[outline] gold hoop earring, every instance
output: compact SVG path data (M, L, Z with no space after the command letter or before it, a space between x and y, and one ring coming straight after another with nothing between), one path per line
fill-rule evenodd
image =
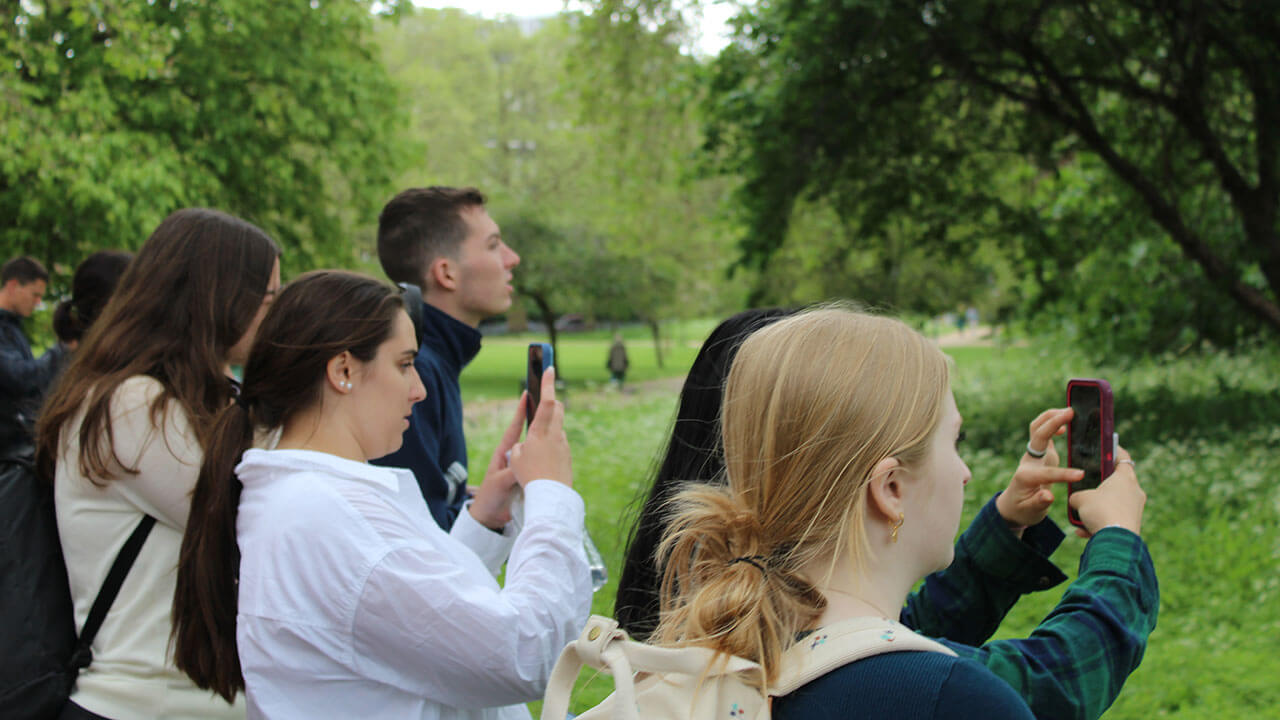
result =
M893 526L891 529L891 541L895 543L898 541L898 534L899 530L903 525L905 521L905 514L900 512L898 521Z

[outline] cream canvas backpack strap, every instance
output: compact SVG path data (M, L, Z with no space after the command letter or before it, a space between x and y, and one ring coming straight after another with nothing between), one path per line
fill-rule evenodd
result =
M780 675L770 688L770 695L775 697L789 694L811 681L847 664L872 656L891 652L910 651L930 651L955 656L955 652L940 643L922 636L898 622L881 618L852 618L816 630L783 653Z
M583 665L608 672L614 676L615 692L600 705L582 714L581 718L608 717L617 720L639 720L636 672L644 677L641 694L656 693L664 697L644 701L662 707L692 708L702 685L727 676L737 676L759 688L762 671L759 665L743 658L719 656L708 648L662 648L632 641L612 618L592 615L578 638L564 648L552 672L540 716L541 720L563 720L567 715L571 691Z

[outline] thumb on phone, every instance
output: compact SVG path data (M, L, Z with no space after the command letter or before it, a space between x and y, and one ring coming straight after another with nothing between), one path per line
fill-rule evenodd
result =
M1122 448L1116 447L1117 464L1114 472L1095 489L1078 491L1071 495L1068 501L1070 506L1076 510L1085 526L1086 534L1091 535L1107 526L1120 526L1140 535L1144 508L1147 497L1138 480L1129 453Z

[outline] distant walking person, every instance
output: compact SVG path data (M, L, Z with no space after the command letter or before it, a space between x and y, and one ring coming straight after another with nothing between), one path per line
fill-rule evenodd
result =
M34 258L24 256L11 259L0 270L0 452L6 455L30 451L35 416L45 389L64 363L69 351L64 343L57 343L39 358L35 358L22 327L22 320L31 315L43 299L49 276L45 268Z
M607 363L607 367L610 372L612 384L621 389L626 373L629 367L629 361L621 333L615 333L609 352Z

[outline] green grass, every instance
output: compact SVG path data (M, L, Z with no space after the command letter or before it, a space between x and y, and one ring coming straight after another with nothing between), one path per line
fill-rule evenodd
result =
M525 373L527 343L550 341L545 334L521 334L485 337L479 354L466 368L462 376L463 403L519 396ZM630 364L626 379L627 383L638 383L663 377L684 376L703 341L714 326L714 322L702 320L673 323L663 328L663 367L658 367L657 356L649 329L639 326L626 326L622 330ZM596 390L607 384L609 377L605 364L613 332L604 328L592 331L559 334L556 360L557 372L568 382L567 392L571 395L578 390Z
M1280 704L1280 656L1275 651L1280 632L1280 402L1276 379L1280 356L1278 348L1097 367L1061 348L1031 344L1026 346L948 349L955 361L953 384L968 433L962 451L974 474L966 496L965 523L993 493L1004 487L1026 440L1026 425L1042 408L1064 404L1066 379L1076 376L1104 377L1112 381L1120 442L1134 455L1148 498L1143 534L1151 550L1161 587L1161 615L1141 667L1130 679L1106 718L1253 718L1270 716ZM576 367L581 354L584 385L570 388L567 430L573 447L576 484L588 504L588 527L610 566L610 583L594 597L593 612L611 615L616 578L635 502L643 493L674 413L676 392L669 387L626 394L584 391L590 364L598 365L601 380L607 336L563 350L567 371ZM1062 588L1024 598L1008 616L997 637L1024 637L1054 607ZM481 468L509 416L505 408L469 416L468 434L473 466ZM576 693L575 712L600 700L611 690L611 677L585 678ZM1084 541L1070 534L1053 560L1073 577ZM522 349L486 340L486 351L515 353L491 366L521 368ZM1060 500L1052 515L1065 528L1065 509ZM634 366L644 343L630 342ZM481 365L470 368L462 383L472 382ZM701 338L691 339L690 359ZM666 371L683 372L673 360Z

